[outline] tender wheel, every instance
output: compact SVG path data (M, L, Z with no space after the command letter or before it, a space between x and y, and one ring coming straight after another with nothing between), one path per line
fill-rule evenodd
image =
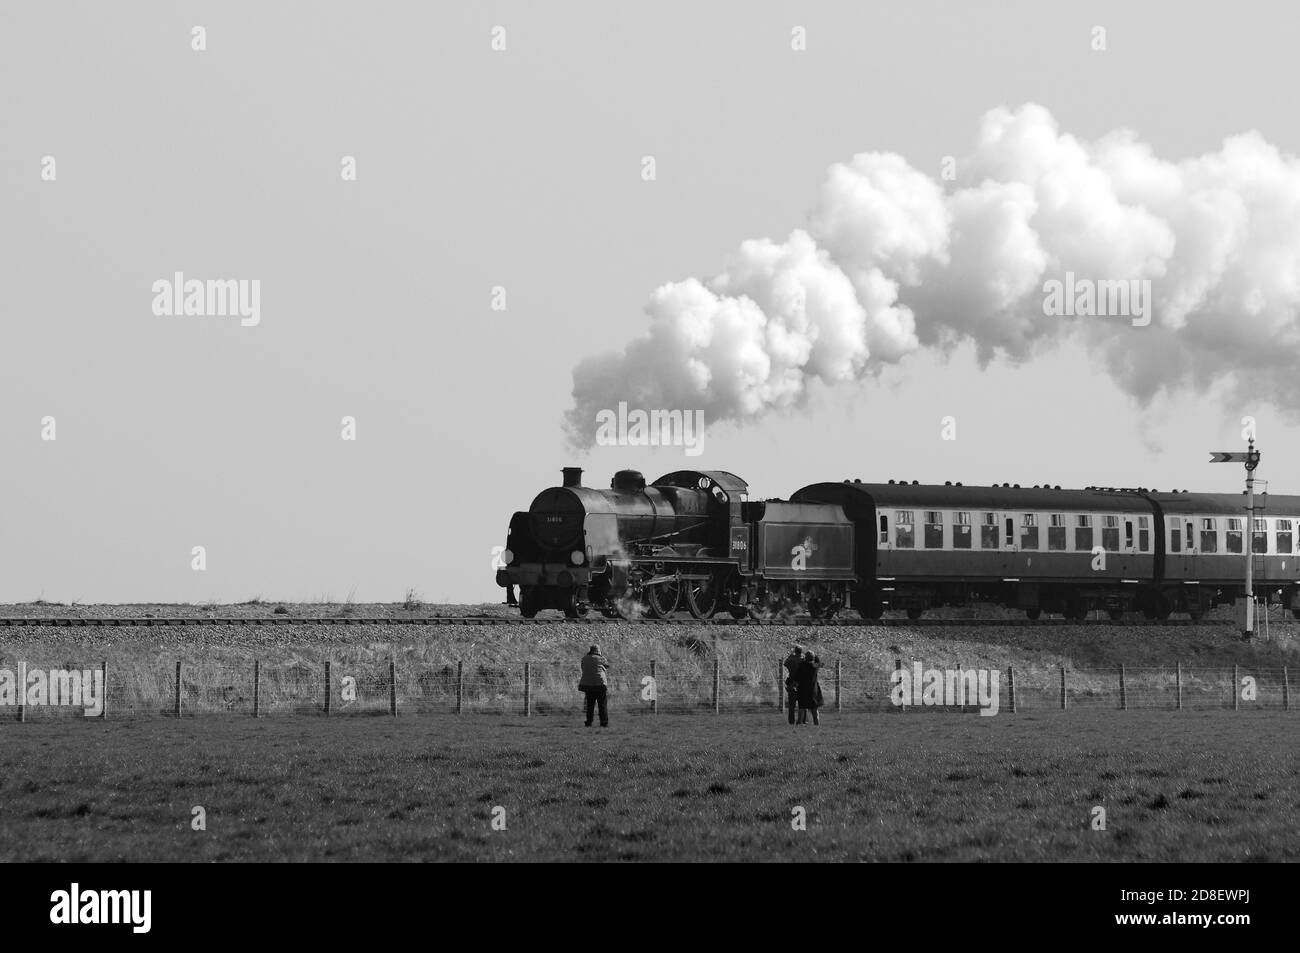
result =
M918 607L911 607L906 610L906 613L909 620L917 620L922 617L924 610Z
M564 610L564 614L566 618L576 619L585 617L588 612L588 606L584 604L576 602L576 600L571 600L569 605Z
M873 620L881 618L884 610L883 603L878 599L866 599L859 601L858 608L859 615L864 619Z
M719 607L719 588L711 577L703 580L690 580L685 588L687 607L692 617L702 620L706 620L712 617Z
M1041 616L1042 612L1042 608L1030 608L1026 610L1026 615L1029 620L1038 620Z
M652 616L659 619L666 619L677 609L681 599L681 586L676 582L665 582L646 588L646 597L648 608Z
M539 610L540 600L540 596L535 587L531 586L521 587L520 606L521 617L529 619L534 618Z

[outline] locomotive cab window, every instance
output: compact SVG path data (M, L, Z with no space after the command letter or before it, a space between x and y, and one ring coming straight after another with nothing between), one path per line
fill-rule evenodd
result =
M1252 546L1252 553L1257 554L1267 554L1267 528L1265 519L1253 519Z
M1200 544L1200 549L1202 553L1215 553L1218 551L1216 521L1212 518L1203 518L1201 521Z
M1028 513L1023 515L1021 531L1021 549L1035 550L1039 548L1039 530L1037 518L1037 514Z
M1119 534L1118 517L1113 515L1103 515L1102 540L1101 545L1106 552L1119 552Z
M1075 546L1076 551L1091 552L1093 545L1093 530L1092 517L1088 515L1080 515L1076 517Z
M1228 518L1227 522L1226 539L1226 551L1230 553L1243 553L1242 520L1238 518Z
M1064 514L1051 514L1049 518L1048 535L1048 549L1054 551L1066 551L1066 518Z
M1278 519L1276 522L1276 552L1279 554L1288 554L1292 553L1292 521L1288 519Z
M982 515L981 534L981 549L999 549L999 532L996 513L985 511Z
M924 538L924 546L928 549L943 549L943 514L939 511L925 511Z
M900 548L914 548L914 520L913 511L895 511L895 547Z
M971 513L966 511L959 511L954 513L953 530L953 548L958 549L971 549Z

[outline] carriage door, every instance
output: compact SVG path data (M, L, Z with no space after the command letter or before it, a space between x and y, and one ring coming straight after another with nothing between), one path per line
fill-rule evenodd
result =
M1124 546L1125 553L1130 554L1135 551L1134 523L1132 519L1126 519L1124 525L1125 529Z
M1004 528L1003 547L1004 551L1015 551L1015 519L1011 516L1007 516L1004 521Z

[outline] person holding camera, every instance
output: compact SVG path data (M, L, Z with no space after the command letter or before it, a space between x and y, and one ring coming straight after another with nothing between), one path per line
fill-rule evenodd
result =
M601 727L608 727L609 723L607 701L607 673L609 666L605 657L601 654L598 646L591 645L589 652L581 658L581 677L578 688L585 696L585 726L592 727L594 711L598 707Z

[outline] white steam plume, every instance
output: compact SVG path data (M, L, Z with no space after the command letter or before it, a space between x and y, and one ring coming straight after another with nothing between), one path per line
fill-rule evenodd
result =
M1283 406L1300 356L1300 163L1253 132L1228 138L1217 152L1178 162L1163 161L1125 129L1088 144L1060 131L1047 109L1029 103L1014 111L999 107L984 115L974 153L956 164L956 181L943 185L894 154L864 153L831 168L807 223L783 241L747 240L718 276L668 283L655 291L646 307L650 328L623 351L586 359L574 370L574 403L565 422L577 447L593 444L597 412L625 400L632 408L703 409L707 421L751 421L767 411L801 405L814 379L833 384L857 380L921 347L948 348L972 339L983 363L1000 353L1018 362L1065 334L1081 333L1112 376L1138 400L1148 401L1159 392L1224 379L1237 397L1245 391ZM1044 314L1045 283L1070 273L1097 281L1151 280L1151 325L1136 328L1128 317L1063 317Z

